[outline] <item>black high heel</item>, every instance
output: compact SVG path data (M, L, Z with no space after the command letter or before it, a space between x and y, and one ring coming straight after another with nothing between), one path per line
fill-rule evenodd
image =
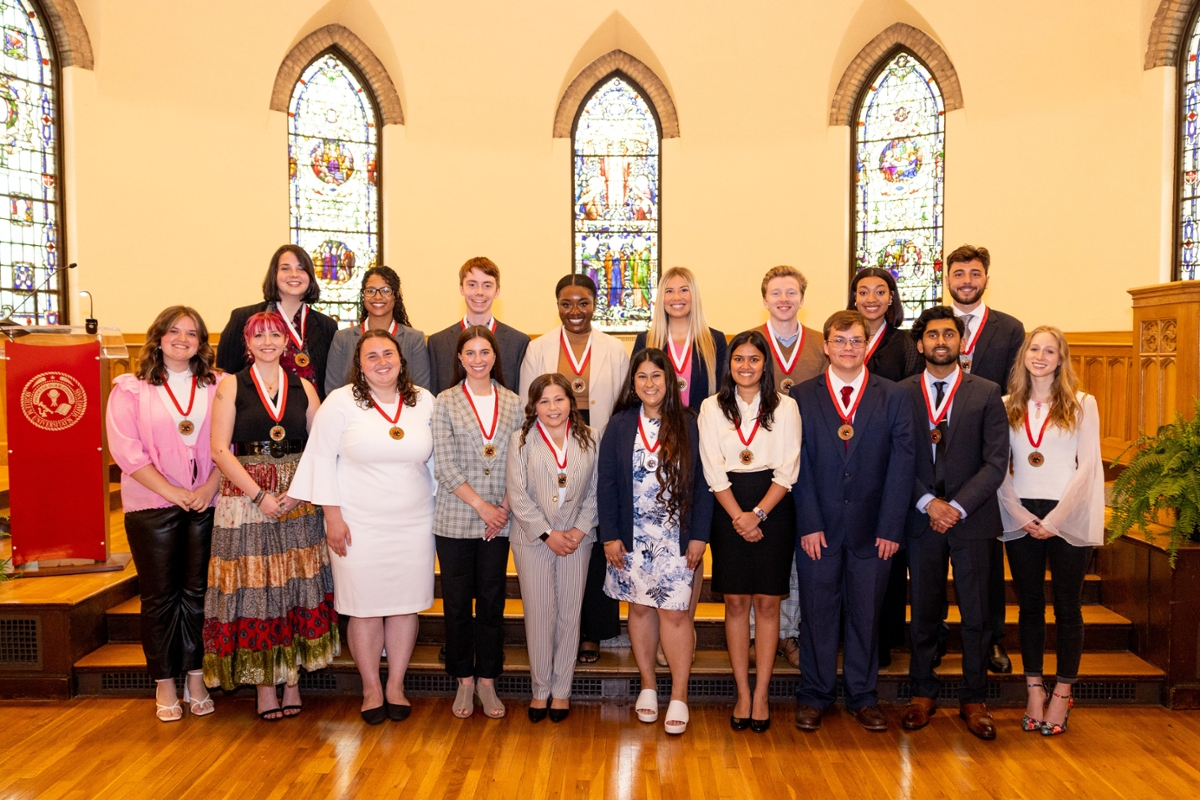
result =
M532 706L528 706L528 714L529 720L533 723L537 723L543 721L548 716L548 707L537 708Z
M731 715L730 720L731 729L737 732L745 731L751 724L751 718L741 718Z
M549 708L549 718L552 723L560 723L567 719L570 709L568 708L561 709L553 708Z
M762 720L751 718L750 717L749 724L750 729L755 733L765 733L770 727L771 721L770 717Z

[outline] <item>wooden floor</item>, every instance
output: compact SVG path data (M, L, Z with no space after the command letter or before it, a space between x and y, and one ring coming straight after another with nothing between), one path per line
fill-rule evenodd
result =
M954 713L940 710L928 728L917 733L867 734L843 711L832 715L818 734L802 734L791 725L791 704L773 706L774 726L766 735L730 731L727 706L696 704L687 734L668 738L659 725L638 724L628 703L577 703L565 724L528 723L523 706L510 702L510 718L454 720L448 699L414 699L414 713L407 722L368 727L358 719L358 702L354 698L309 697L301 717L271 725L254 718L252 697L220 698L216 715L167 724L153 720L150 700L91 698L58 703L0 701L1 797L244 798L371 797L440 798L782 798L1067 797L1194 798L1200 785L1200 712L1174 712L1157 708L1088 708L1075 711L1068 735L1051 739L1019 731L1020 709L998 710L999 738L987 744L968 734ZM885 710L895 724L898 710Z

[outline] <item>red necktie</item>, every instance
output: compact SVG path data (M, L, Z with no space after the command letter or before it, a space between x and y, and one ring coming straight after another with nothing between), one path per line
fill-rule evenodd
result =
M843 386L841 389L841 397L845 408L849 408L851 397L853 390L852 386Z

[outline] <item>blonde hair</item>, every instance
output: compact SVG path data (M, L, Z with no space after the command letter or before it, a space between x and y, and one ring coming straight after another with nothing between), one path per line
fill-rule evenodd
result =
M1031 392L1032 383L1024 361L1033 339L1040 334L1048 334L1055 338L1059 356L1059 364L1055 372L1051 392L1051 405L1047 424L1053 424L1068 432L1076 430L1083 411L1077 396L1079 382L1070 359L1069 345L1062 331L1054 326L1039 326L1028 333L1009 377L1006 410L1009 424L1014 430L1024 425Z
M647 347L666 351L669 337L669 325L664 307L664 294L666 282L675 277L680 277L685 281L689 289L692 303L689 315L689 327L692 340L705 365L710 389L715 391L717 387L716 375L717 371L715 343L705 319L697 283L694 275L688 268L676 266L666 270L659 278L652 318L647 335Z
M764 299L766 298L768 284L772 279L788 277L797 281L802 297L806 294L808 282L805 277L797 268L785 265L781 265L773 267L767 271L762 280L761 287L761 293Z

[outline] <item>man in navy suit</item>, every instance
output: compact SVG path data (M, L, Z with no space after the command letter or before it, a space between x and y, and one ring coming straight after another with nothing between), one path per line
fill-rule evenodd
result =
M912 731L924 727L935 709L940 683L933 666L946 597L948 563L952 564L961 623L963 683L959 690L960 714L972 734L984 739L995 739L994 723L985 705L990 634L988 579L992 564L992 545L1002 532L997 493L1009 465L1008 421L997 384L965 372L958 363L964 323L949 307L926 308L911 330L926 363L926 370L901 382L898 387L910 394L917 444L906 530L911 586L911 653L910 674L914 695L902 718L903 727Z
M803 731L819 730L823 711L835 701L839 636L844 618L844 679L846 706L866 730L885 732L888 724L877 706L878 618L890 571L890 560L901 545L914 465L913 417L909 395L896 384L869 374L865 366L868 323L857 311L838 311L824 325L824 349L831 363L825 371L793 388L790 393L799 405L802 420L801 469L793 494L797 508L797 568L801 614L800 647L801 677L795 723Z

